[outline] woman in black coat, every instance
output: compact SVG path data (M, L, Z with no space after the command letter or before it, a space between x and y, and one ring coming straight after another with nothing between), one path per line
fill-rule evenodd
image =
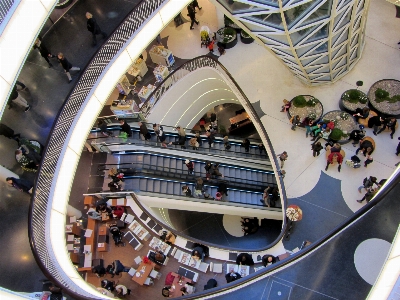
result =
M37 38L35 42L34 49L38 49L42 57L45 59L49 66L49 68L53 67L53 66L49 60L49 58L52 58L56 56L52 54L51 54L49 50L47 48L39 38Z
M81 68L72 66L72 65L67 59L64 55L65 54L61 53L62 52L58 53L57 57L65 72L69 80L69 84L72 80L72 78L70 74L70 71L75 71L73 70L80 71L80 69Z

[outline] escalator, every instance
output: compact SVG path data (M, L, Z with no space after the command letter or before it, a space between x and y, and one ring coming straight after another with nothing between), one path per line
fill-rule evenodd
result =
M189 174L184 162L186 158L184 157L139 151L134 153L117 155L119 163L117 167L128 173L128 169L135 170L131 175L125 175L125 190L139 190L143 192L159 193L171 195L182 196L182 186L188 185L193 193L196 178L200 177L204 179L206 192L212 196L216 194L218 187L221 183L225 183L228 188L228 196L224 196L223 200L229 202L253 206L264 207L260 201L264 188L267 186L276 187L276 182L273 170L265 170L232 165L232 163L220 163L219 170L225 177L212 178L208 181L205 180L206 172L204 168L206 161L198 159L191 159L194 164L194 174ZM276 207L281 207L281 203L277 203ZM113 165L107 165L106 168L111 168Z
M209 153L215 155L219 155L254 158L264 160L268 160L268 156L264 150L260 152L258 145L261 144L261 140L250 140L249 152L246 152L244 147L241 146L242 141L241 139L230 136L229 143L231 147L229 150L225 150L223 139L224 138L216 136L212 147L209 147L206 136L202 134L200 137L202 142L198 150L194 150L189 145L189 140L196 135L188 130L186 130L186 142L185 147L170 145L168 148L180 149L205 153ZM97 128L93 129L88 139L92 146L99 151L116 152L124 151L128 150L127 145L131 144L140 145L148 145L161 147L161 143L158 142L155 134L150 125L148 124L148 129L151 135L151 139L147 142L143 141L139 133L139 128L137 123L130 123L132 131L132 136L126 139L118 138L120 130L120 126L115 123L110 123L107 129L113 133L113 137L106 137L101 134ZM163 126L166 137L165 143L176 142L178 141L178 135L174 128L169 126Z

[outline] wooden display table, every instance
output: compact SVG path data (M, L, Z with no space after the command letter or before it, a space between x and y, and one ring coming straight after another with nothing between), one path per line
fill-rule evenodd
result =
M147 66L145 62L142 58L138 58L132 65L130 69L128 70L128 74L129 74L135 77L139 76L143 78L148 71L148 70Z
M140 285L143 285L144 283L156 264L150 261L151 262L147 263L142 262L137 269L136 273L133 275L132 280L136 282Z
M138 94L138 96L142 103L146 101L150 95L155 89L156 87L150 84L147 87L145 86L142 87Z

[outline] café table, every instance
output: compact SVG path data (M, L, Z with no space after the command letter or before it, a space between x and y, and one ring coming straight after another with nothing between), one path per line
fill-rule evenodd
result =
M150 263L144 263L142 260L142 262L137 269L135 274L133 275L132 280L136 282L140 285L143 285L146 280L156 264L150 261L148 262Z
M170 296L173 298L176 297L180 297L182 296L182 292L179 290L187 283L191 284L193 282L190 279L182 276L182 278L180 275L173 272L172 273L173 277L174 275L174 280L171 286L170 292Z

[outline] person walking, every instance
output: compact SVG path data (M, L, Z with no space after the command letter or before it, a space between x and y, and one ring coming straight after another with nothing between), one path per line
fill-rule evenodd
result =
M400 142L399 142L396 149L396 156L398 156L400 152ZM400 140L400 137L397 139Z
M368 190L370 188L375 184L378 188L379 186L379 185L376 177L370 176L369 178L365 177L363 181L363 185L358 188L359 193L362 193L362 189Z
M323 147L320 142L316 142L318 143L312 144L311 150L313 151L313 156L316 157L314 156L318 156L320 155L320 151L324 148Z
M301 121L299 115L295 115L297 116L293 116L290 120L291 125L292 123L291 130L295 131L295 129L296 127L301 125Z
M107 123L103 120L99 120L98 123L98 125L100 129L101 134L108 137L108 136L112 136L112 132L108 130L107 125Z
M364 167L367 167L367 165L373 162L373 158L370 152L367 152L366 155L366 159L364 163Z
M52 63L50 62L49 58L53 58L56 56L52 54L51 54L47 47L44 44L38 37L35 42L34 49L38 49L39 52L41 56L45 59L49 66L49 68L53 67Z
M101 34L102 34L103 38L107 38L107 34L101 30L95 19L94 19L92 14L88 12L86 12L87 23L87 27L88 31L92 33L93 40L92 45L96 47L97 43L96 35Z
M13 108L12 107L14 103L24 108L25 108L25 112L29 111L31 107L25 99L21 96L17 90L17 87L18 81L14 86L9 97L8 102L9 108ZM21 90L23 90L27 87L23 86L25 87Z
M200 22L196 21L196 18L195 13L196 15L195 9L193 5L193 3L192 3L187 6L188 14L188 15L191 20L190 30L191 30L195 29L193 28L193 24L196 23L196 25L200 24L198 23Z
M388 118L386 118L383 122L382 128L376 133L379 134L387 128L391 130L391 134L390 135L392 140L396 129L397 122L396 118L392 117Z
M378 188L369 187L367 191L363 198L360 200L355 200L359 203L362 203L365 199L367 202L367 203L374 197L378 190Z
M80 69L81 68L72 66L72 65L67 59L62 52L59 52L57 56L57 57L65 72L68 78L70 84L71 80L72 82L72 78L70 72L71 71L80 71Z
M20 178L8 177L7 176L6 181L9 185L22 192L27 192L25 193L31 194L33 186L33 184L27 180Z
M200 11L202 8L201 6L200 8L197 0L193 0L195 1L192 1L193 8L195 9L197 7Z
M384 120L381 116L372 116L368 121L368 126L369 128L373 128L373 134L376 135L379 128Z
M286 161L288 157L288 155L286 151L281 152L283 153L277 155L278 159L279 158L281 162L280 168L283 168L285 160Z

